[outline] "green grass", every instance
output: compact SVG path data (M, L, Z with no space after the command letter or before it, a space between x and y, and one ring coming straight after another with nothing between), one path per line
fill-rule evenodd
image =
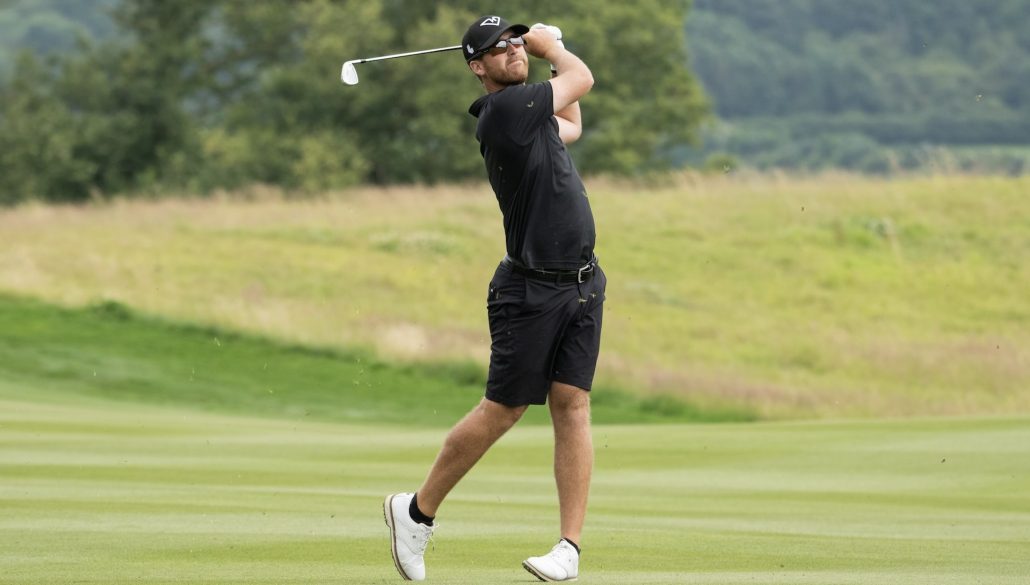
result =
M705 409L729 407L773 417L999 414L1030 411L1030 267L1030 178L940 176L888 180L839 175L798 179L770 174L683 179L677 183L648 187L593 182L589 187L598 227L598 252L610 280L598 381L643 396L672 396ZM69 209L30 205L0 212L0 290L76 307L112 300L145 313L311 346L335 348L348 355L357 347L389 361L486 363L489 343L484 308L487 280L502 253L501 221L492 195L486 186L356 191L296 202L275 195L207 200L123 201Z
M0 293L0 583L7 585L226 583L397 583L380 511L384 494L418 487L450 425L482 394L482 366L449 361L390 362L361 350L303 344L145 313L110 300L75 310ZM748 410L716 411L667 397L646 397L598 387L594 395L596 464L581 567L583 583L814 585L1022 584L1030 566L1030 419L1026 415L791 422L688 424L676 421L748 418ZM431 581L445 584L534 583L518 563L549 548L558 530L551 457L552 434L543 408L530 408L527 419L501 440L459 485L440 511L436 543L427 556ZM614 424L621 420L666 424Z
M181 324L135 314L121 305L109 302L81 310L61 309L37 301L0 296L0 377L19 383L37 394L54 395L61 399L73 395L264 416L331 421L412 423L441 426L452 425L478 402L485 389L485 371L475 364L445 363L394 364L377 359L364 352L302 347L213 328ZM600 422L646 422L747 420L755 417L744 410L702 410L675 399L638 397L607 386L594 389L594 419ZM526 413L529 424L547 422L546 408L535 408Z
M597 459L584 545L581 582L602 584L988 584L1024 584L1030 560L1030 418L955 418L935 420L694 425L597 425L594 430ZM443 437L444 428L327 423L247 417L78 396L56 400L34 399L34 389L0 376L0 581L6 585L209 583L396 583L380 509L383 495L418 486ZM550 429L522 424L505 436L453 493L440 512L435 546L426 554L430 580L445 584L536 582L518 566L524 557L544 552L557 536L556 500L550 472Z
M39 245L18 240L3 249L0 272L23 282L66 283L45 297L88 306L73 309L0 293L0 584L396 583L380 509L384 494L418 487L451 424L482 395L482 365L466 359L384 359L379 345L297 338L303 327L287 319L234 330L231 319L204 319L203 301L219 306L211 278L235 285L250 251L236 264L216 253L197 253L191 288L178 290L183 272L164 263L166 250L151 249L163 270L132 280L134 248L95 255L125 208L25 208L0 219L0 229L28 230L38 218ZM1025 415L693 424L678 421L753 418L748 409L723 410L670 397L615 390L609 384L593 391L595 463L580 582L602 584L956 584L1022 585L1030 568L1030 417ZM436 544L426 556L431 580L443 584L536 583L519 565L522 558L546 551L558 535L547 409L535 408L461 481L441 510ZM969 387L969 411L996 410L1024 390L1022 363L995 362L974 346L964 346L936 381L909 389L886 406L954 398L938 380L1004 364L1010 379L993 395L980 385ZM914 331L966 334L973 325L1021 341L1022 305L1009 299L1008 280L934 330L897 315L898 346ZM652 329L655 359L698 343L691 333L670 348L664 323L631 302L649 303L668 319L684 318L656 283L643 298L617 298L633 288L624 283L611 302L616 342L623 344L618 315ZM300 296L321 282L325 301L285 315L317 314L327 330L348 322L331 297L351 288L318 276L323 256L284 270L307 281L292 284ZM768 349L765 358L743 337L739 346L712 349L711 359L737 351L756 359L746 372L796 368ZM835 357L817 344L799 352L794 334L783 332L783 344L800 364L821 365L835 381ZM129 209L128 215L159 235L181 201ZM862 232L893 233L882 221L839 221L843 239L882 245ZM662 238L660 231L611 263L625 268ZM99 224L70 260L58 240L77 237L96 218ZM770 405L814 399L800 379ZM84 285L98 266L107 266L118 278L96 278L98 304ZM200 223L263 210L232 202L223 218L205 214ZM368 288L354 284L356 302L367 308L381 302ZM968 315L989 306L995 298L999 311L976 323ZM970 264L976 279L1005 261ZM757 299L780 291L775 281L753 290ZM727 300L725 319L739 335L741 325ZM884 375L869 369L870 392L877 392ZM682 308L703 321L708 313L686 303ZM1016 250L1022 237L999 227ZM817 341L824 321L806 324ZM303 215L304 206L285 205L278 210ZM1021 282L1023 267L1013 266L1012 281ZM166 269L177 276L146 281ZM963 283L950 273L939 282ZM150 313L145 298L161 301ZM940 299L925 299L928 314ZM733 261L758 266L739 254Z

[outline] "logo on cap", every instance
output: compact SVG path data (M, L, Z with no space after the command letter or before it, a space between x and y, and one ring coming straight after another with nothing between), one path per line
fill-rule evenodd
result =
M492 16L485 19L479 26L500 26L500 16Z
M473 47L469 44L467 45L466 46L467 52L471 54L475 52L474 51Z

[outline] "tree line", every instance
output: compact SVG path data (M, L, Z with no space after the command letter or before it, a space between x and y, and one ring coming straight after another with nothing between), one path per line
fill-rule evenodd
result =
M22 53L0 89L0 202L10 203L34 197L57 201L77 201L112 193L179 190L201 192L265 183L293 190L318 191L365 183L428 183L484 177L468 106L483 90L457 52L360 65L361 84L350 88L339 83L340 67L345 60L458 44L467 25L480 15L477 1L457 0L443 4L395 0L315 0L252 2L233 0L123 0L111 6L116 34L97 40L81 38L75 50ZM696 142L699 126L708 113L707 101L688 69L684 29L689 1L641 0L632 4L565 0L528 0L506 17L519 21L527 15L562 26L567 46L585 59L596 77L595 89L584 101L584 134L573 153L583 172L630 174L668 167L671 147ZM532 81L548 77L547 65L537 62Z
M455 44L481 4L458 0L442 5L411 0L274 0L250 3L237 0L92 0L0 0L0 203L32 197L74 201L108 193L169 190L200 192L263 183L307 191L341 188L358 183L402 183L481 179L483 174L472 134L475 121L464 110L482 91L456 52L359 66L361 85L347 88L337 81L343 60ZM568 45L591 65L598 83L584 102L585 132L573 155L585 173L637 174L685 164L723 168L742 166L818 169L836 167L872 172L938 167L1023 173L1030 169L1030 20L1026 0L864 0L846 3L829 0L647 0L634 3L560 0L528 0L506 17L554 22L566 30ZM536 64L533 81L546 77L546 66Z
M686 24L692 67L704 85L722 124L706 136L705 153L720 149L759 166L840 166L875 171L888 170L892 164L919 165L918 153L928 145L947 145L993 152L1004 145L1017 154L997 161L996 170L1030 171L1030 34L1030 5L1024 0L869 0L841 2L829 0L696 0Z

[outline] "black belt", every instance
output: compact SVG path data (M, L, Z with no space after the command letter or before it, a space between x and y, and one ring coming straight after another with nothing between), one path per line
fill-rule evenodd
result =
M560 284L576 284L588 282L595 275L596 259L592 260L581 268L573 270L552 270L529 268L514 261L508 255L501 262L508 266L516 273L532 279Z

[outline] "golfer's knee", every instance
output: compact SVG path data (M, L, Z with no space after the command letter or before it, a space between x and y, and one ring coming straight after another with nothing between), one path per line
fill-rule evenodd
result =
M517 407L505 407L505 419L507 422L509 427L512 426L519 421L529 406L519 406Z
M519 406L509 406L494 402L484 399L479 406L481 413L496 425L506 429L509 428L519 421L527 409L529 405Z
M548 401L552 408L566 410L589 409L590 401L590 394L587 390L571 385L556 382L552 384L548 397Z
M509 412L508 417L512 426L519 421L527 409L527 406L521 406L517 407L509 407Z
M590 411L589 402L579 403L570 404L555 408L551 410L553 420L562 423L575 424L584 423L589 423L590 419Z

